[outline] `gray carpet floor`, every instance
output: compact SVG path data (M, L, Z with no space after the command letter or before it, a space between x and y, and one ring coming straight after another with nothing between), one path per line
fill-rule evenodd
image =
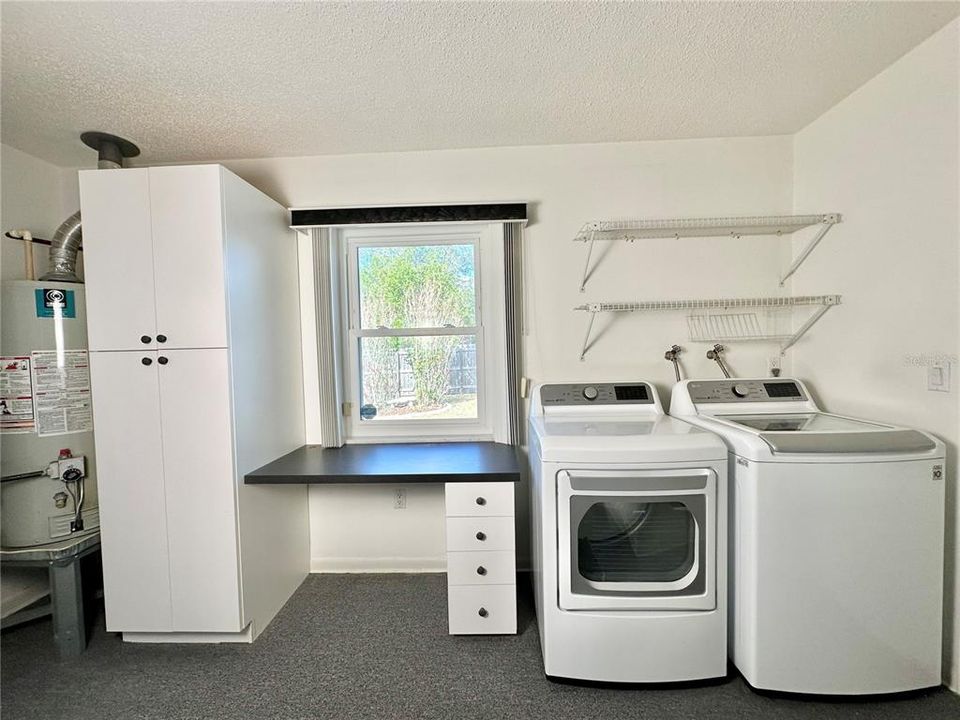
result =
M960 698L944 689L883 701L827 702L765 696L752 692L738 676L714 685L676 688L615 688L552 683L543 677L538 636L528 597L522 598L518 636L452 637L446 634L445 577L440 575L311 575L254 645L130 645L104 630L101 616L84 656L61 662L56 653L48 619L6 631L1 638L2 674L0 709L3 720L29 718L78 720L299 718L529 718L570 719L671 718L898 718L960 718Z

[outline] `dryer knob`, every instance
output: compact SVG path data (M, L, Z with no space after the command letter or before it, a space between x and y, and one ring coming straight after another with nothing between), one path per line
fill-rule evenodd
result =
M599 394L597 388L593 386L588 386L583 389L582 394L585 399L589 401L596 400Z
M741 398L746 398L749 394L749 386L738 384L733 386L732 390L733 394Z

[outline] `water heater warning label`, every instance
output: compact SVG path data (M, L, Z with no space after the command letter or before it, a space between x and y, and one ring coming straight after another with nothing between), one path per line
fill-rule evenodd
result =
M86 350L70 350L61 352L51 351L34 351L31 355L36 429L38 436L50 436L91 431L93 428L88 355Z
M74 291L60 288L37 288L35 292L36 316L43 318L76 318L76 309L74 297Z
M31 358L24 356L0 356L0 433L33 433L35 429L33 396L31 380Z

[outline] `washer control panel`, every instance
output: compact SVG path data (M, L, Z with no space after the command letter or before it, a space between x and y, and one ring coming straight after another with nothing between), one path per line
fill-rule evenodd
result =
M653 404L653 393L646 383L580 383L576 384L555 384L543 385L540 389L541 404L545 407L563 405L575 406L621 404Z
M742 380L730 379L713 381L691 381L688 385L688 390L691 400L695 403L771 402L797 401L802 402L808 399L801 385L793 380Z

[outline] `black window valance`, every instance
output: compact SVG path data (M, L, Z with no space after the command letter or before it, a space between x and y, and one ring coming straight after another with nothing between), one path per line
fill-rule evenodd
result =
M293 228L328 227L362 224L443 223L460 222L525 222L527 218L527 203L496 203L492 204L470 204L334 208L296 209L291 211L291 224Z

